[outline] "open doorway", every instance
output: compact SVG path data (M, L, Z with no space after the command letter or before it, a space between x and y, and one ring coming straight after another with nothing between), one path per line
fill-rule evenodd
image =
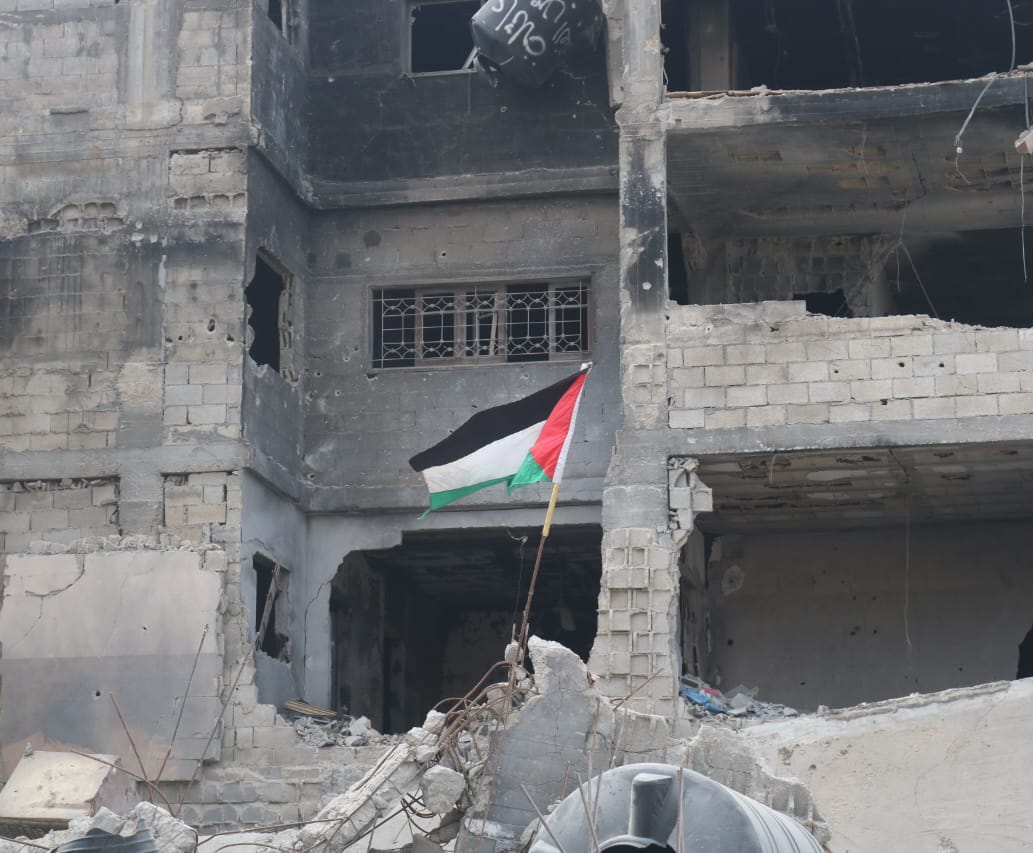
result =
M407 534L399 547L375 551L353 552L343 561L334 580L330 600L333 645L332 696L336 708L355 716L366 715L381 732L401 732L422 721L427 711L443 699L465 695L492 665L500 661L524 606L538 540L537 529L494 529ZM563 643L587 660L595 636L601 571L601 528L594 526L553 527L546 548L531 614L531 633Z

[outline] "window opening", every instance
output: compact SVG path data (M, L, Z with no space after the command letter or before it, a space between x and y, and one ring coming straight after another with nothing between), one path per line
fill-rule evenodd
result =
M279 31L284 31L283 20L283 8L281 0L268 0L267 13L269 18Z
M685 305L690 304L689 295L689 280L681 233L668 233L667 238L667 256L668 298L678 304Z
M401 367L446 363L533 362L580 356L589 351L589 289L587 280L501 285L475 285L444 288L391 288L372 291L372 359L374 368Z
M480 7L480 0L446 0L446 2L424 2L410 5L410 70L414 73L430 73L463 70L474 49L470 20Z
M951 5L950 14L945 14L942 2L918 0L902 3L892 0L798 0L790 4L764 0L736 0L731 6L733 29L747 77L737 85L741 90L762 84L774 89L823 89L856 86L890 85L965 79L1008 70L1011 62L1011 27L1007 4L988 4L979 0L966 0ZM1033 5L1014 1L1018 57L1033 55Z
M688 4L679 0L663 0L661 7L662 26L661 37L664 61L664 74L665 84L668 91L687 91L690 87L688 44L689 35L688 28Z
M289 662L289 638L286 629L288 615L285 611L287 576L287 572L281 567L276 579L276 585L264 635L259 649L271 658ZM252 565L256 579L256 593L254 611L254 630L257 635L273 582L276 566L274 562L263 556L257 554L252 557Z
M817 314L835 317L853 317L854 313L849 306L843 290L839 289L832 292L793 293L792 299L805 301L807 313Z
M1031 628L1019 646L1019 658L1016 678L1020 679L1033 677L1033 628Z
M293 381L292 355L293 339L293 279L260 254L256 257L255 274L245 291L245 296L249 310L247 322L252 331L248 354L257 366L267 365L286 378Z

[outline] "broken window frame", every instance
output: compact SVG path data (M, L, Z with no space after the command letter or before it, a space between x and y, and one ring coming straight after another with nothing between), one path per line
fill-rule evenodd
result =
M369 288L369 357L371 370L423 369L456 366L580 361L591 353L593 316L590 275L549 279L464 282L444 285L376 286ZM386 298L397 302L399 325L392 329L397 340L387 346L399 348L394 358L385 355L385 335L383 305ZM543 333L516 336L513 329L534 324L532 317L519 318L520 312L545 311ZM451 327L446 323L427 325L426 317L452 317ZM476 300L491 301L490 312L479 311ZM437 340L428 342L427 332L437 330L443 333ZM491 331L484 337L477 332L487 322ZM531 297L531 304L516 304L521 297ZM577 319L562 315L575 310ZM545 305L538 301L544 295Z
M297 21L294 11L294 5L293 0L266 0L265 8L266 12L266 17L288 42L292 44L294 40ZM279 23L275 18L271 7L273 2L276 2L279 8Z
M245 303L247 310L246 325L251 331L252 337L248 338L246 348L248 360L257 367L265 365L292 385L297 382L298 377L294 362L295 292L295 277L281 262L266 249L260 248L256 253L256 261L254 273L245 287ZM267 362L259 363L251 354L257 329L251 324L252 304L248 297L247 292L257 276L259 260L282 280L282 286L278 298L277 312L278 366L273 370L274 365Z
M251 556L250 565L255 579L255 597L252 629L256 643L255 652L260 652L273 659L289 664L291 660L291 649L289 587L290 572L287 567L262 552L256 552ZM259 644L258 635L265 609L266 600L271 590L272 598L266 631ZM264 588L266 595L261 595ZM268 579L262 580L266 574Z
M437 6L467 4L472 0L407 0L404 7L405 11L403 46L405 76L414 77L425 77L460 74L466 75L474 72L473 61L476 51L471 33L470 43L471 49L462 65L458 68L427 71L414 70L413 64L413 39L414 15L417 9L422 6ZM481 6L486 0L479 0Z

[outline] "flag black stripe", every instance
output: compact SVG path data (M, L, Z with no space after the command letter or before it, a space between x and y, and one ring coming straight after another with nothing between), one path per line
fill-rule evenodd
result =
M483 446L545 420L568 389L586 371L579 371L522 399L477 413L441 442L411 458L408 463L417 472L461 459Z

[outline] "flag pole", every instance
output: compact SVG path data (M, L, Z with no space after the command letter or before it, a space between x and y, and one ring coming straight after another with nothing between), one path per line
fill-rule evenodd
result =
M518 638L517 664L522 664L525 656L530 613L540 566L546 540L549 535L553 516L557 501L560 483L556 482L553 486L535 560Z

